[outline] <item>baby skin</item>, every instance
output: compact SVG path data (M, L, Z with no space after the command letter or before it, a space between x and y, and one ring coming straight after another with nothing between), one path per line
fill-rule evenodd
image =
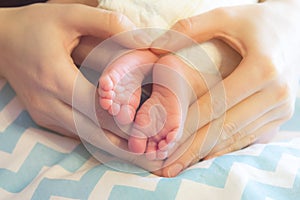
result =
M158 58L157 56L149 51L144 51L140 50L138 51L133 51L126 54L117 59L110 65L104 71L101 76L99 80L99 86L98 90L99 98L99 102L101 107L115 117L118 123L122 125L126 125L132 123L136 115L136 111L140 103L141 91L141 85L146 76L150 73L152 73L152 67Z
M128 147L132 152L139 154L145 153L147 158L151 160L162 160L168 157L173 150L176 143L182 136L183 128L189 105L206 92L211 85L219 81L219 74L215 77L211 76L208 84L206 79L206 75L191 67L178 56L170 54L158 59L156 55L149 51L136 50L122 56L105 69L99 80L98 94L100 106L114 116L118 123L125 125L133 122L132 128L129 134ZM152 91L150 97L139 108L141 93L141 86L146 77L152 77ZM234 68L228 67L223 75L229 74Z

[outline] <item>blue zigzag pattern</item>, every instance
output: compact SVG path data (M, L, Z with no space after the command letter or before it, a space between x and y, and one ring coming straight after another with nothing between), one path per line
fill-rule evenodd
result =
M16 173L11 171L7 169L0 168L0 187L11 193L17 193L21 191L38 175L42 168L46 166L49 167L56 165L58 165L62 167L70 172L74 172L77 170L92 156L87 152L82 144L78 145L72 152L67 154L65 153L61 153L42 144L37 143L28 156L20 168Z
M267 146L259 156L241 156L229 155L217 158L208 169L196 169L188 170L176 178L170 179L161 179L155 191L154 192L126 186L121 186L115 185L111 193L110 199L118 199L122 197L124 198L133 199L143 196L144 199L162 198L165 199L174 199L182 179L189 179L189 180L217 187L223 188L233 163L238 162L247 164L266 171L274 171L280 158L283 153L287 153L295 156L300 157L300 150L273 145L271 146ZM71 198L87 199L90 193L98 181L101 179L102 175L110 169L103 165L99 165L86 172L80 181L76 181L59 179L50 179L44 178L34 193L33 199L40 199L40 197L47 197L53 195ZM288 189L274 187L251 181L250 180L244 192L243 199L252 199L251 196L257 194L252 189L259 187L260 191L256 199L262 198L262 195L270 196L270 191L277 191L281 195L288 199L292 199L296 196L300 196L299 184L300 173L298 173L294 184L294 188ZM33 174L29 177L25 179L28 181L33 179L38 173L42 166L49 166L59 160L63 160L69 156L61 154L60 156L54 156L50 159L48 158L42 163L38 164L37 160L32 156L26 160L18 173L14 174L8 173L7 177L1 177L1 180L8 180L13 179L13 183L18 180L19 181L23 179L25 173ZM34 166L28 166L28 163L32 162L33 157L34 159ZM48 149L41 144L39 148ZM46 155L49 155L49 147ZM75 166L72 170L68 169L70 171L75 170ZM7 186L7 181L3 187ZM269 155L277 155L273 157ZM85 157L83 161L87 161ZM4 173L0 171L0 175ZM100 193L98 197L102 197ZM14 188L14 192L17 192ZM76 169L80 166L79 164Z
M222 188L226 182L229 170L234 162L244 163L266 171L274 171L280 158L283 153L288 153L295 156L300 157L300 151L274 145L266 147L260 156L239 156L229 155L217 158L213 163L209 169L194 169L186 171L177 178L169 179L162 179L159 183L155 192L153 192L130 187L116 185L111 193L111 199L117 199L125 196L129 199L134 199L142 196L146 199L159 199L163 197L165 199L174 199L181 182L182 178L212 186ZM19 171L16 173L0 170L0 180L10 180L12 188L9 188L10 182L5 181L5 183L0 181L0 186L10 192L18 192L22 190L21 186L28 185L19 180L23 180L29 182L34 179L43 166L52 166L60 161L59 165L71 172L75 172L82 164L86 162L90 155L86 152L83 156L84 147L80 145L70 154L62 154L40 144L38 144L24 163ZM101 179L102 175L110 169L103 165L99 165L85 173L80 181L74 181L59 179L50 179L44 178L34 193L33 199L40 199L40 197L47 197L53 195L61 196L71 198L87 199L90 193L98 181ZM250 181L244 191L243 199L261 199L265 195L269 197L275 196L276 198L283 197L283 199L294 199L300 196L300 174L299 172L295 181L294 188L290 189L279 188ZM37 157L40 158L42 154L47 156L42 160L37 160ZM258 194L253 190L260 187L260 193ZM16 183L20 183L20 187L16 187ZM269 156L274 154L274 157ZM167 194L165 191L169 191Z
M135 199L142 195L144 199L152 199L154 196L160 199L161 195L166 193L162 191L168 191L168 195L171 199L176 196L177 190L173 188L179 188L181 179L187 179L199 183L201 183L215 187L223 188L226 182L228 175L233 163L242 163L250 165L258 169L269 171L274 171L283 153L287 153L295 156L300 157L300 151L295 149L283 147L276 145L266 146L262 153L258 156L250 156L226 155L215 159L210 167L206 169L195 169L187 170L179 176L175 178L167 180L163 179L160 183L155 192L147 191L142 191L142 190L125 186L120 186L116 185L112 191L111 194L112 199L117 199L126 194L127 199ZM253 181L249 181L243 194L243 199L247 199L253 195L256 195L255 198L249 198L250 199L264 199L269 196L275 196L270 194L270 191L276 191L286 199L295 199L294 196L300 198L300 169L292 189L287 189L276 187L274 187ZM253 188L260 189L253 192ZM261 189L265 193L262 195ZM260 190L260 194L256 192Z
M41 181L34 194L32 198L34 200L46 199L50 199L51 196L60 196L68 198L81 199L88 199L88 197L92 190L103 175L107 170L105 166L100 166L102 167L95 167L92 169L86 172L82 178L78 181L73 181L61 179L51 179L45 178ZM101 198L101 194L99 194L99 198Z
M20 138L25 131L29 128L38 128L38 127L33 121L29 115L28 112L24 111L22 111L13 123L12 123L1 133L0 134L0 150L8 153L12 153Z
M254 156L244 155L240 156L238 155L226 155L219 157L215 160L214 160L213 164L210 168L206 169L195 169L187 170L183 175L185 179L191 180L200 183L204 183L211 186L223 188L226 182L229 171L235 162L242 163L249 165L261 170L268 171L275 171L278 163L283 153L287 153L296 157L300 157L300 150L286 147L282 147L277 145L267 145L259 156ZM195 177L195 170L197 174L202 174L201 176ZM218 179L216 181L216 173L210 173L212 172L217 172Z
M239 162L247 164L259 169L267 171L274 171L283 153L287 153L295 156L300 157L300 151L296 149L274 145L268 145L259 156L246 156L228 155L217 158L208 169L192 169L186 171L176 178L170 179L161 179L158 184L157 188L154 192L126 186L115 185L110 195L110 199L115 199L124 198L131 199L143 197L143 199L173 199L175 198L182 179L186 179L220 188L224 187L228 174L234 162ZM37 143L28 156L20 168L16 173L6 169L0 169L0 187L9 192L13 193L17 193L23 190L39 173L44 166L50 167L57 164L70 172L76 172L91 156L85 149L83 145L78 145L72 152L67 154L59 152L42 144ZM99 165L86 172L80 180L76 181L61 179L51 179L45 178L41 181L34 194L33 199L48 198L53 195L72 198L87 199L90 193L105 172L112 170L103 165ZM294 199L300 197L300 170L299 170L292 189L274 187L253 181L249 181L243 193L243 199L265 199L265 197L273 197L277 199ZM14 149L24 131L31 127L39 128L31 119L27 112L23 111L11 125L2 133L0 133L0 151L11 153ZM15 94L9 84L6 84L0 92L0 111L12 100ZM261 189L259 194L254 190L257 188ZM100 199L102 194L99 194Z
M242 199L249 200L254 200L252 199L259 200L265 200L267 196L268 197L272 199L281 200L295 200L300 198L300 170L299 170L295 179L294 184L292 189L283 188L271 186L256 182L252 180L248 182L247 186L245 189L243 194Z
M7 82L1 90L0 93L0 111L2 111L7 104L15 97L15 93L14 91L8 83Z

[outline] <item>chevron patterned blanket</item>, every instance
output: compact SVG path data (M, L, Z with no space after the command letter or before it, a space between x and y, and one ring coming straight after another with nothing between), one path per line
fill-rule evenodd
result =
M295 134L289 141L284 138L267 144L259 144L251 146L245 149L194 165L175 178L160 178L149 173L139 174L133 174L117 171L101 164L92 157L81 143L75 140L67 138L40 128L35 124L19 102L13 90L7 82L0 80L0 199L115 199L201 199L265 199L300 199L300 92L296 104L296 112L293 118L282 126L282 135Z

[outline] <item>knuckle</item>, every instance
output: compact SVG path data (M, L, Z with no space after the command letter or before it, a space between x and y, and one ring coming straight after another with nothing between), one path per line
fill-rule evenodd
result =
M248 135L249 133L250 131L251 133L249 126L248 128L247 126L243 128L238 131L238 137L237 135L238 139L239 140L244 137Z
M281 83L277 85L276 90L276 95L275 93L276 97L275 96L276 100L282 102L282 101L286 101L291 98L291 93L289 87L290 86L286 83Z
M261 81L268 81L268 82L276 80L279 76L278 69L277 71L276 65L273 60L273 59L269 57L265 57L261 59L263 59L265 64L261 66L258 66L256 67L257 73L256 73Z
M80 4L69 4L68 6L64 5L62 5L65 12L62 12L58 11L58 13L57 13L61 20L73 20L69 17L74 17L74 13L82 13L84 12L83 8L84 9L82 5ZM69 14L66 14L67 13Z
M37 117L34 117L32 118L34 122L38 125L42 127L46 127L46 123L45 125L44 122L41 118Z
M189 154L191 163L189 164L192 165L194 164L200 160L200 157L199 153L195 153L199 151L190 151Z
M240 131L238 132L237 132L231 137L230 144L232 145L238 142L239 142L239 140L243 137L244 133Z
M40 96L32 95L26 98L28 99L24 102L27 102L26 108L33 121L38 125L43 127L47 127L47 120L45 120L45 117L54 111L51 109L49 109L48 102L44 101L44 98Z
M40 106L37 106L35 103L35 105L30 107L28 110L29 113L31 117L36 124L40 126L45 126L44 121L42 119L41 115L42 111Z
M232 136L233 137L230 137L226 140L227 146L234 144L236 141L236 137Z
M236 132L238 128L237 124L234 122L225 122L224 126L223 127L223 131L222 136L223 134L224 139L229 138L235 133L236 133Z
M234 13L233 9L228 9L225 7L218 7L220 8L216 8L211 11L213 15L218 16L218 18L219 18L226 21L231 21L233 18L235 22L237 18L234 15L235 11Z
M251 134L245 137L240 139L239 143L236 144L235 150L238 150L246 147L254 143L257 139L257 138L256 134Z
M226 103L225 96L223 98L223 95L217 95L217 97L212 98L211 101L212 101L211 105L212 115L213 119L219 118L220 116L226 112L227 107Z
M108 16L109 20L108 20L110 24L122 25L124 20L124 15L120 14L122 13L113 12L109 12Z
M186 19L182 19L178 21L177 22L175 26L176 29L183 30L185 32L189 32L193 31L193 23L192 18L184 18Z

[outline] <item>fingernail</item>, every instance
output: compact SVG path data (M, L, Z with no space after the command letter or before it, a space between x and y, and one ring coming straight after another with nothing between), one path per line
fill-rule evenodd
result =
M172 165L169 169L168 172L168 177L174 177L178 175L183 169L183 166L182 165L177 163L177 164Z

